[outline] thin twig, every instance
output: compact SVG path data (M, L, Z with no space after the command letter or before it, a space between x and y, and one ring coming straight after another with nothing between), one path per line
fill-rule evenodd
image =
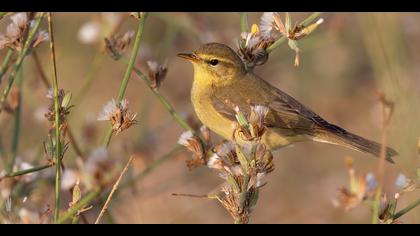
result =
M17 155L19 141L21 125L20 126L21 122L22 92L22 74L23 66L22 66L17 75L18 94L17 101L17 106L15 110L14 111L14 125L12 143L12 148L11 159L7 167L6 171L9 173L12 171Z
M417 200L409 205L403 209L397 212L393 217L394 221L395 220L399 218L416 207L419 205L420 205L420 199L417 199Z
M205 195L187 194L179 193L173 193L170 195L175 196L187 197L196 198L209 198L209 195L205 194Z
M48 27L50 38L50 46L52 66L53 79L52 80L54 100L54 110L55 114L54 119L55 117L54 123L56 144L55 157L56 170L55 189L55 201L54 218L54 222L58 221L59 216L60 196L61 171L61 155L62 150L60 136L60 113L59 109L60 107L58 95L58 82L56 66L56 60L54 38L52 21L51 12L48 12Z
M9 67L9 63L12 57L14 51L11 49L9 49L6 55L0 68L0 85L3 79L3 76L6 72Z
M194 133L194 131L182 117L183 116L180 116L169 102L157 89L153 89L148 78L143 74L141 70L135 67L133 69L136 74L144 81L149 88L159 100L161 103L165 108L178 123L186 130L188 130Z
M135 63L139 49L145 22L147 17L147 13L144 13L142 17L139 21L138 27L137 31L133 48L131 53L130 60L123 78L118 95L116 102L118 104L123 100L127 86L128 86L129 79ZM110 126L106 134L104 141L104 146L108 148L112 135L113 131L112 126Z
M48 164L31 168L14 172L10 173L0 177L0 182L4 179L8 178L15 177L28 174L42 170L54 166L54 163L49 163L51 164Z
M120 174L119 177L113 186L113 187L102 209L95 222L95 224L98 224L103 215L107 209L110 202L114 193L117 189L122 179L122 178L127 171L132 161L134 156L131 156L128 161L124 168Z

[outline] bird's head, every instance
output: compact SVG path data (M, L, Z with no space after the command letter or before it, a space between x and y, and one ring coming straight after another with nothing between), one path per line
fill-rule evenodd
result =
M194 65L195 80L200 80L200 82L209 83L213 85L220 85L233 82L237 79L241 78L246 72L244 64L236 52L226 45L218 43L209 43L203 45L192 53L179 53L178 56L188 60Z

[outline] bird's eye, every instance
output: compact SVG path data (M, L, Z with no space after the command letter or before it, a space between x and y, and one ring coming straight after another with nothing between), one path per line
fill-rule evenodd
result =
M213 60L210 60L209 64L210 62L210 65L215 66L219 63L219 60L215 59L211 59Z

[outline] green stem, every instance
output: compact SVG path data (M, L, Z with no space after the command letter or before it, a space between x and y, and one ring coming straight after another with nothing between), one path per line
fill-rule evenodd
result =
M299 24L304 27L305 27L314 21L318 16L322 14L322 12L315 12L313 13Z
M394 220L397 219L410 211L419 205L420 205L420 199L417 199L417 200L406 207L395 214L393 218Z
M16 74L19 70L26 55L28 51L32 41L40 25L40 23L45 13L41 13L35 21L35 23L32 29L29 33L28 37L24 45L23 49L18 56L17 60L13 68L13 70L9 76L8 80L8 84L6 86L0 99L0 114L4 108L5 102L12 86L16 76Z
M373 204L372 222L372 224L378 224L379 222L379 216L380 200L382 189L383 188L379 187L376 192L375 194L375 198Z
M9 49L4 59L0 69L0 85L3 79L3 76L7 70L9 65L9 63L11 59L13 54L13 50L11 49Z
M14 128L12 140L12 148L11 146L12 153L11 160L8 165L6 170L8 174L9 173L13 170L13 166L14 166L17 154L18 147L19 141L21 122L21 117L22 97L22 73L23 67L18 71L17 78L17 84L19 89L18 94L18 106L17 106L15 111L14 112Z
M90 192L73 206L64 213L64 214L55 222L59 224L63 223L74 216L78 211L82 209L96 198L100 193L101 192L99 188L95 189Z
M46 169L54 165L55 164L46 164L46 165L35 167L24 170L22 170L10 173L5 175L1 177L0 176L0 181L6 178L16 177L19 176L28 174Z
M245 12L240 12L242 13L238 13L240 14L240 18L241 32L249 32L249 28L248 21L247 13Z
M269 53L270 53L286 41L287 37L285 36L283 36L278 39L270 46L265 50Z
M161 103L165 108L178 123L186 130L188 130L194 133L194 131L182 117L177 113L173 107L165 97L160 94L159 90L155 89L153 89L148 78L143 74L141 70L135 67L134 66L134 70L137 75L144 81L149 88L159 100Z
M51 11L48 14L48 26L50 38L50 42L51 60L53 65L52 69L52 83L54 99L54 109L55 117L54 115L55 140L56 144L55 149L56 147L55 154L56 169L55 190L55 201L54 218L54 222L58 221L59 215L60 200L61 194L60 196L61 172L61 161L62 149L61 142L60 125L61 127L60 120L60 104L58 92L58 82L56 66L55 48L54 39L52 20Z
M138 27L136 35L134 44L129 61L127 68L122 81L116 103L118 104L121 102L124 97L126 89L128 85L129 79L134 66L140 45L142 33L144 28L145 21L147 17L147 13L145 13L141 19L139 21ZM104 141L104 146L108 147L112 136L113 131L111 126L110 126L106 134Z

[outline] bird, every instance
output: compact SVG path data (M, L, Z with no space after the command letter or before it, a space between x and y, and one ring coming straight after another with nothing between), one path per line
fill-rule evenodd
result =
M191 90L191 101L196 114L200 121L212 131L226 139L231 140L235 127L231 125L235 120L235 108L245 112L250 112L250 104L258 104L269 108L264 124L267 128L261 139L265 146L274 151L297 142L312 141L333 144L356 150L365 153L369 153L375 156L380 157L381 144L364 138L327 121L295 99L246 68L245 64L237 53L227 45L220 43L205 43L191 53L180 53L176 55L193 63L194 73L193 84ZM398 155L397 151L386 146L386 160L394 164L392 157Z

